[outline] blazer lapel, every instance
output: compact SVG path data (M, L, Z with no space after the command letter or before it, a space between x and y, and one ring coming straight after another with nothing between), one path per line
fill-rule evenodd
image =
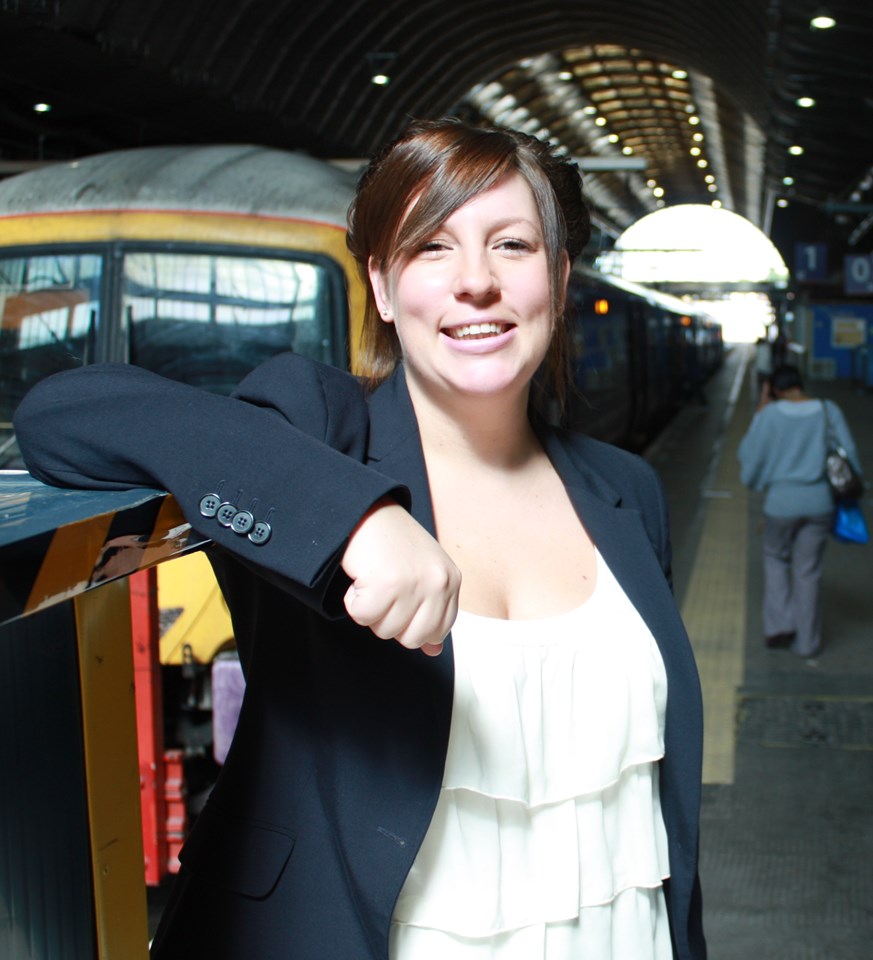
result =
M370 434L367 453L368 463L380 472L407 485L412 497L411 512L413 517L434 536L435 525L424 457L417 422L402 367L398 366L392 376L369 397Z
M369 399L370 433L368 445L368 463L385 475L406 485L411 492L411 514L431 535L436 536L435 523L425 461L417 422L402 366L398 365L391 377L372 393ZM454 687L454 662L451 632L446 638L443 653L430 661L434 681L445 691L443 720L447 742L451 713L451 698Z
M619 491L587 466L577 452L567 445L556 431L545 428L538 431L546 451L562 480L577 514L618 581L661 645L660 637L675 630L681 623L671 590L645 528L639 511L622 505L622 497Z
M598 475L592 473L553 430L541 433L545 449L560 474L577 513L609 567L653 635L664 662L669 688L665 734L665 761L661 774L663 811L671 841L670 856L673 894L679 899L689 894L694 880L697 849L696 825L699 814L701 782L702 706L695 658L671 590L638 511L621 506L621 496Z

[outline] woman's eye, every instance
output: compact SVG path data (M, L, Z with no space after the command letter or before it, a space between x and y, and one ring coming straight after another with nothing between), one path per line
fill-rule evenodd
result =
M437 240L431 240L422 244L419 248L419 253L426 253L439 252L446 249L446 245L443 241Z
M527 251L531 249L531 245L527 242L518 238L506 238L498 242L497 247L500 249L512 252L521 251Z

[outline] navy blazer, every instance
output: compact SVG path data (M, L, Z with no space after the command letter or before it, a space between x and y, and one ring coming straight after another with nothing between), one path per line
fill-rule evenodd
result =
M395 496L433 534L434 520L417 424L402 369L368 397L349 374L284 354L262 365L241 384L235 399L217 397L121 364L89 367L51 378L34 388L16 413L16 432L30 471L47 482L86 487L156 486L172 491L193 528L214 539L209 554L229 606L248 683L237 730L222 773L181 854L182 867L153 945L154 960L238 960L242 956L281 960L385 960L393 906L426 832L439 794L451 719L454 675L451 636L441 657L431 658L378 638L346 617L341 599L349 582L338 565L345 543L362 514L383 495ZM643 460L615 447L539 425L538 434L586 529L657 641L668 677L665 757L660 765L660 787L672 875L666 886L675 956L681 960L705 959L697 868L703 714L695 662L671 591L669 534L665 497L654 472ZM201 498L215 492L271 524L272 537L260 545L200 514Z

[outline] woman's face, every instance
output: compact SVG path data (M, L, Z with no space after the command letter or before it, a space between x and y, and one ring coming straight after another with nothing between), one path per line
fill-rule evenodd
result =
M522 176L514 173L457 209L423 245L384 274L371 267L370 278L382 319L395 325L411 390L423 390L432 398L449 395L498 396L527 391L529 383L544 358L552 335L553 318L547 254L540 219L531 189Z

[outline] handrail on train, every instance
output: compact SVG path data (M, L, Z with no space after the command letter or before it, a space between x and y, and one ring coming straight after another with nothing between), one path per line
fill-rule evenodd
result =
M47 487L23 471L0 471L0 681L4 722L0 724L0 756L11 768L0 772L9 787L0 798L0 841L11 854L4 898L20 908L12 912L34 929L16 931L0 953L16 960L16 946L36 935L51 954L104 959L146 960L148 952L148 920L144 876L131 625L129 575L203 546L208 542L192 534L173 497L159 490L91 491ZM56 799L48 806L33 803L46 783ZM91 922L81 916L90 906Z

